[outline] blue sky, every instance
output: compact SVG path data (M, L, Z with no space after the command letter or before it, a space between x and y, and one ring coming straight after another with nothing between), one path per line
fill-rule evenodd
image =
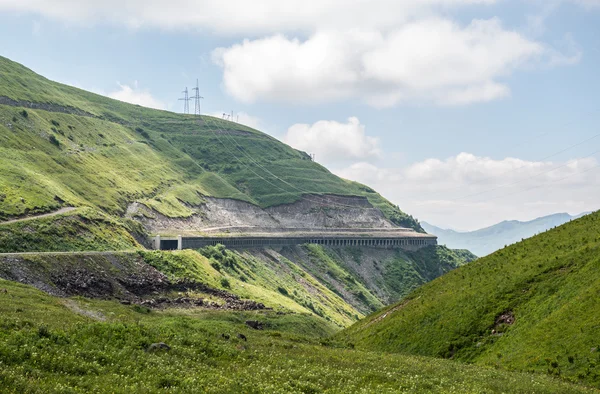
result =
M300 149L318 154L316 159L341 176L370 184L410 214L437 225L461 229L483 227L504 219L524 220L556 212L576 213L600 208L600 171L594 168L600 161L599 127L600 104L600 0L565 1L441 0L395 2L388 0L345 2L338 0L277 2L273 0L242 1L142 0L92 2L20 0L0 0L0 54L27 66L46 77L117 98L174 111L181 111L180 91L200 79L204 113L215 114L233 110L246 123L267 132Z

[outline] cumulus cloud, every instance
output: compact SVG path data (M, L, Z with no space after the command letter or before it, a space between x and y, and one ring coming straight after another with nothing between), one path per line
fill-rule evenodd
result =
M509 96L511 90L501 80L518 69L526 66L551 63L558 64L578 61L562 55L556 50L526 38L517 32L506 30L498 19L476 20L465 26L440 18L429 18L410 22L387 32L359 29L344 31L335 30L319 31L305 40L293 39L280 34L253 40L246 40L226 48L219 48L213 52L213 60L223 68L224 87L232 96L245 102L253 102L259 100L309 103L348 98L359 98L374 106L383 107L406 102L431 102L444 105L461 105L477 102L484 102Z
M153 97L149 91L139 89L137 80L135 81L133 87L128 85L118 83L119 89L116 91L106 94L107 96L118 100L151 108L160 109L164 109L166 108L165 104Z
M430 223L451 228L476 229L508 219L526 220L558 212L577 213L600 209L597 197L600 193L600 161L594 156L561 162L539 161L528 161L515 158L496 160L467 153L462 153L444 160L430 159L416 163L405 168L381 168L369 163L361 162L333 172L343 177L365 183L379 191L403 209Z
M376 107L387 107L406 102L431 102L442 105L462 105L507 97L511 92L503 78L520 68L543 58L553 66L579 62L580 55L568 56L503 27L497 19L479 20L463 25L450 21L447 16L455 9L465 6L494 4L498 0L363 0L355 1L333 0L164 0L92 1L66 0L0 0L0 11L16 11L36 13L51 18L84 25L103 23L126 25L134 28L155 27L170 29L205 30L228 35L250 35L251 39L214 51L213 58L223 69L223 84L232 96L244 102L263 101L280 101L308 103L358 98ZM596 0L571 0L588 5L596 4Z
M330 163L348 160L363 160L380 157L381 151L379 138L366 135L365 128L356 117L350 117L346 123L322 120L311 125L307 124L296 124L290 127L283 138L284 142L297 149L316 154L319 161Z
M248 33L261 34L279 31L312 31L321 26L336 28L368 27L384 29L404 22L408 19L430 14L434 8L443 9L474 4L494 4L496 0L362 0L356 1L334 0L195 0L130 0L126 1L114 0L92 1L70 0L0 0L0 11L13 11L30 12L43 15L47 17L77 24L114 23L126 25L135 28L148 26L175 29L201 28L227 34Z

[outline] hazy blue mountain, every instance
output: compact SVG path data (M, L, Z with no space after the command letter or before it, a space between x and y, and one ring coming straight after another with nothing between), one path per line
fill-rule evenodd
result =
M514 220L510 221L505 221L489 227L469 232L462 232L440 228L425 222L421 223L422 227L429 233L438 236L438 241L440 245L445 245L454 249L467 249L478 256L485 256L507 245L509 245L543 232L572 220L588 214L588 213L572 216L566 213L558 213L530 221L524 222Z

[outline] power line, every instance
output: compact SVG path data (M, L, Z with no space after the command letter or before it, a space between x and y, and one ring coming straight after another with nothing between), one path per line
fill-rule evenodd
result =
M267 169L251 157L246 151L242 149L233 136L231 136L223 130L223 134L234 141L239 151L240 151L252 162L258 167L276 179L296 190L302 193L311 194L317 194L316 192L312 192L301 189L279 177ZM473 194L478 195L491 191L499 189L502 187L520 183L528 179L531 179L544 174L551 172L568 165L568 163L555 167L549 170L531 176L526 179L508 185L504 185L482 192ZM576 146L581 145L599 136L600 134L576 144L561 151L548 156L548 158L555 156ZM576 160L580 160L591 157L600 152L599 150L588 156ZM463 199L470 196L464 196L460 199ZM334 203L330 205L341 205ZM524 166L518 167L523 169ZM280 190L285 190L279 187ZM350 206L342 206L345 207L352 207ZM458 199L450 201L457 201Z
M239 150L252 162L258 167L277 180L304 194L321 194L320 192L308 191L297 187L274 174L259 163L241 148L233 136L229 134L226 130L218 128L218 131L212 128L208 127L231 156L256 176L275 188L287 194L297 195L297 193L287 190L263 177L240 159L236 154L231 151L219 136L220 131L228 138L233 140ZM568 165L569 163L564 164L531 176L525 179L509 184L499 186L495 188L459 198L451 201L455 201L476 195L487 193L507 186L511 186L547 173L551 172ZM298 199L312 202L318 205L357 209L374 209L329 202L325 204L323 201L313 200L301 194ZM546 156L546 158L552 157L597 138L599 134L550 155ZM531 190L537 188L543 187L545 185L539 185L514 193L505 195L510 196ZM596 151L589 156L573 160L581 160L595 155L600 151ZM568 178L579 173L577 172L557 180L558 181ZM525 167L524 165L504 173L509 173ZM598 165L581 172L586 172L600 166ZM490 201L506 196L498 196L489 200ZM194 161L195 165L204 170L199 164ZM214 121L207 119L212 124L216 126ZM205 119L211 117L204 117Z
M218 140L223 146L239 163L245 167L255 175L259 178L266 182L270 185L288 194L296 194L286 190L275 184L266 179L251 168L247 164L240 160L240 158L235 154L231 152L231 151L218 135L220 130L214 130L209 128L217 138ZM211 121L209 119L204 121ZM301 195L301 199L303 198Z
M508 148L510 152L511 151L518 147L528 144L538 139L546 136L556 131L556 130L552 131L545 131L538 135L524 141L522 141ZM566 122L559 125L556 129L561 129L568 126L578 123L580 119L586 116L600 112L600 109L596 109L586 112L579 116L579 119Z
M320 205L324 205L322 202L309 199L301 194L309 194L318 195L322 194L321 192L309 191L299 188L274 174L259 163L246 153L243 149L235 140L233 136L229 135L226 131L221 129L224 135L229 137L234 140L239 150L251 161L258 167L276 179L301 193L300 198ZM296 193L287 190L270 182L249 168L249 166L244 163L242 163L237 155L228 150L238 161L249 169L260 178L271 185L283 191L287 194L291 194L296 195ZM367 208L330 202L329 202L324 206L330 206L342 208L363 209L375 209L373 208ZM223 146L227 148L225 144L218 137Z
M297 193L287 190L263 177L240 159L236 154L231 151L219 136L220 131L229 139L233 140L238 150L244 154L252 163L275 179L301 193L300 199L315 203L324 206L333 206L345 208L351 208L374 209L347 205L330 202L326 204L321 201L311 200L301 194L322 194L319 192L309 191L299 188L276 175L259 163L240 146L232 135L228 134L226 130L222 129L215 130L209 127L209 130L212 131L219 141L236 160L256 176L277 189L287 194L297 195ZM473 196L478 195L497 190L503 187L510 186L517 184L529 179L551 172L568 165L568 163L531 176L526 179L515 182L511 184L502 185L495 188L459 198L458 200ZM580 142L540 159L542 161L558 155L592 140L600 136L598 133L597 135ZM509 196L544 186L545 185L539 185L519 192L508 194ZM525 165L507 171L502 174L513 172L526 166ZM600 152L598 151L586 157L577 160L585 159ZM562 178L557 181L567 178L578 173L574 173ZM207 119L212 124L216 126L214 121ZM582 172L586 172L595 168L593 167ZM224 113L223 116L233 116ZM195 162L198 167L203 168ZM493 199L502 198L500 196Z
M211 130L220 142L237 161L249 170L255 175L270 185L287 194L297 195L297 193L289 191L271 182L259 174L242 161L241 161L239 157L228 148L218 135L218 131ZM374 208L367 208L334 203L330 202L324 205L322 201L313 200L302 195L300 195L300 199L324 206L332 206L345 208L362 209L376 209ZM262 166L251 158L252 161L260 168L278 180L305 194L321 194L317 192L305 191L298 188L277 176ZM224 130L220 130L225 135L229 135Z

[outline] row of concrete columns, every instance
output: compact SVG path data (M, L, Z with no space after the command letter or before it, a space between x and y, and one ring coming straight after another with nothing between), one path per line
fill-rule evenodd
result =
M324 245L335 246L418 246L435 245L436 243L435 239L421 239L415 238L417 239L317 239L307 240L307 243Z
M195 237L183 238L179 236L175 239L161 240L160 236L155 236L153 245L155 249L195 249L210 245L222 244L228 247L251 247L274 246L288 246L308 243L331 246L349 246L398 247L417 248L437 244L436 238L395 238L391 239L375 238L307 238L253 238L249 237L205 238Z

